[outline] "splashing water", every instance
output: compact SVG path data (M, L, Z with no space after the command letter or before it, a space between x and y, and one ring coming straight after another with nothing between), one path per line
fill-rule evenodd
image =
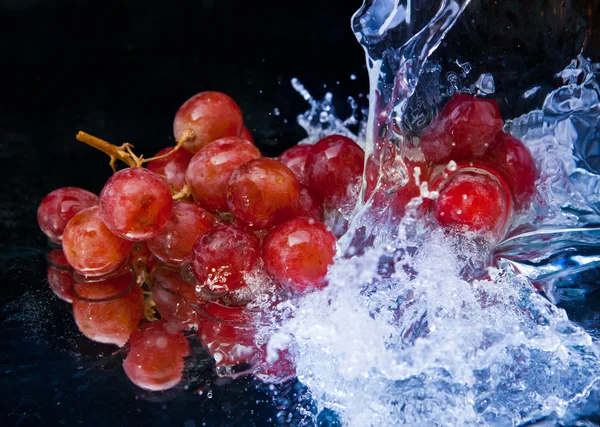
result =
M538 201L534 210L519 221L512 234L495 249L488 279L465 281L461 273L475 259L489 259L489 250L475 242L448 237L437 231L422 234L410 213L398 224L380 223L370 214L369 199L361 198L348 232L340 241L342 252L328 273L329 287L294 302L293 315L269 341L269 356L277 355L276 349L289 347L296 359L298 379L307 386L320 409L328 408L337 412L344 424L354 426L408 425L413 426L521 425L536 420L572 420L580 411L600 411L597 388L600 383L600 349L591 332L573 323L557 305L566 288L577 289L577 274L600 266L600 159L598 139L600 134L600 88L594 77L599 68L580 56L558 75L564 85L548 94L542 108L507 122L506 129L526 144L537 160L540 172ZM439 76L439 66L426 62L470 1L444 1L426 27L418 28L419 15L427 12L413 8L410 1L374 0L366 2L353 18L353 27L367 54L371 83L369 117L363 134L368 162L376 162L381 172L377 191L388 191L406 181L401 153L415 142L406 119L419 81ZM330 94L320 104L295 80L294 86L312 106L298 121L308 132L308 143L334 131L350 135L346 122L334 117ZM384 235L359 255L349 256L359 230ZM492 74L482 74L472 85L472 92L484 95L496 90ZM543 288L545 296L539 293L531 282Z

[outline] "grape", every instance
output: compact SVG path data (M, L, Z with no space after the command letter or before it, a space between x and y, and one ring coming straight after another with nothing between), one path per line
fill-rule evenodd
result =
M283 152L279 157L278 160L290 169L296 176L299 182L302 184L309 185L306 176L306 165L307 157L311 149L312 145L306 144L300 144L292 147Z
M427 160L439 164L453 160L457 162L465 160L471 160L475 157L482 156L495 141L496 136L502 131L503 121L497 103L492 100L479 99L467 94L455 94L438 116L434 118L427 128L421 133L420 146Z
M196 202L208 210L224 212L228 210L227 201L227 186L232 173L239 166L250 160L261 157L260 152L251 142L236 137L219 139L211 143L198 152L191 160L186 173L186 181Z
M132 243L113 234L107 227L102 219L99 206L94 206L78 212L68 223L63 236L63 251L68 262L76 272L83 276L94 277L105 275L116 271L127 261L129 252L132 247Z
M509 134L502 132L499 135L497 143L485 154L481 161L487 164L503 176L511 190L514 200L515 210L522 210L531 200L535 191L535 182L537 178L537 172L534 159L528 149L524 146L522 142L516 139Z
M428 181L430 177L430 171L426 162L405 157L403 160L406 167L405 171L408 181L403 185L399 187L400 183L394 180L395 177L381 177L380 185L382 188L373 194L371 205L374 209L380 210L389 205L389 211L392 218L399 222L403 218L406 212L406 206L412 199L421 195L420 183ZM377 161L372 161L367 164L366 178L367 182L365 193L367 196L373 193L379 177L379 165ZM419 178L418 184L415 175L417 169Z
M146 240L158 234L170 217L173 209L173 201L169 185L165 180L155 173L143 168L127 168L116 173L107 181L100 195L100 205L103 219L110 230L118 236L134 241Z
M304 292L315 289L323 289L327 284L325 278L329 264L333 264L333 260L336 250L336 239L324 224L311 218L303 217L295 217L273 228L268 234L263 242L262 251L263 258L267 272L278 282L297 292Z
M77 213L86 208L99 204L99 197L88 191L75 187L63 187L55 190L49 193L42 201L38 208L37 215L38 223L43 233L47 235L54 242L60 244L66 226L70 219Z
M197 322L197 314L194 307L199 307L204 303L196 293L194 286L182 279L179 271L164 265L160 265L152 273L154 284L152 291L153 299L162 318L165 318L178 323L185 329L195 326Z
M242 131L243 121L241 110L232 98L220 92L202 92L187 100L178 110L175 117L173 127L175 138L177 140L181 139L185 130L191 129L196 134L194 139L184 143L183 148L192 153L196 153L211 142L224 137L238 137Z
M190 354L189 344L176 325L161 320L152 322L146 322L137 330L132 333L129 340L129 351L123 363L124 370L129 379L140 388L153 391L165 390L174 387L182 380L184 365L184 358Z
M149 161L146 165L147 169L165 178L174 193L181 191L185 184L185 173L189 163L193 155L187 151L182 149L180 149L164 158ZM168 147L156 153L155 158L166 154L172 151L176 147Z
M254 139L251 133L247 127L245 126L244 126L240 135L240 138L248 141L254 144Z
M55 295L65 302L72 303L73 299L74 299L73 290L74 279L72 273L72 269L65 257L63 251L60 249L50 250L47 256L48 260L47 275L47 280L51 288Z
M261 357L259 362L252 372L254 376L264 383L273 384L281 384L295 377L296 373L295 366L292 355L286 350L277 350L278 356L277 360L270 362L267 361L267 355L266 344L260 348L259 353Z
M231 366L251 362L259 350L255 344L255 337L257 332L256 323L256 313L250 311L243 307L227 307L212 303L202 307L205 315L199 323L198 334L201 343L206 346L208 351L214 358L217 366Z
M306 161L306 170L310 192L317 201L324 203L325 209L340 209L344 215L349 215L355 206L361 183L364 164L364 152L355 142L345 136L333 135L322 139L312 146Z
M214 292L223 293L234 291L246 285L245 276L249 274L260 265L260 246L258 238L253 234L245 231L236 226L223 224L214 227L196 241L192 255L192 266L194 274L201 285Z
M183 201L178 201L174 203L172 216L171 217L157 235L148 240L148 245L153 254L163 262L170 265L176 266L185 264L191 262L191 254L193 246L196 240L218 222L215 216L196 204Z
M431 204L431 212L434 218L439 224L448 229L460 232L473 232L497 242L504 235L511 211L510 191L502 179L488 170L469 167L461 167L435 188L440 194Z
M124 273L94 281L80 282L75 283L76 298L73 302L73 313L75 321L80 331L91 340L103 343L114 344L121 347L126 343L131 333L137 329L138 322L144 317L144 300L140 288L136 285L134 275L128 270Z
M297 210L299 199L299 183L291 170L276 160L265 158L259 158L247 162L237 168L230 177L227 193L227 202L231 213L235 219L252 228L259 229L265 229L282 222L293 214Z
M306 216L311 217L320 221L323 221L324 215L323 210L323 206L317 203L311 195L307 187L300 184L299 193L299 201L298 208L296 212L296 216Z

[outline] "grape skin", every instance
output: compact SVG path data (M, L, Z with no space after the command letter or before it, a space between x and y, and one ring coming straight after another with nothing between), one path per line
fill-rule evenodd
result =
M144 316L144 301L142 293L137 283L131 283L134 279L132 273L128 270L122 274L95 281L78 282L74 285L77 296L73 302L73 313L75 321L80 331L91 340L103 343L114 344L120 347L124 346L132 332L136 329L139 322Z
M261 157L260 151L250 142L236 137L220 139L211 143L198 152L191 160L186 173L186 181L191 191L195 201L205 208L211 211L228 212L227 198L227 189L230 177L237 167L249 161Z
M100 195L100 205L103 219L110 230L115 234L123 238L133 241L139 241L146 240L158 234L170 217L173 209L173 201L169 184L162 177L151 171L141 168L127 168L116 173L107 181Z
M299 201L299 183L291 170L277 160L265 158L259 158L247 162L240 166L232 173L227 190L227 202L230 212L235 219L254 229L266 229L279 223L291 216L297 209Z
M116 271L127 261L129 252L132 247L132 243L113 234L107 227L102 219L99 206L94 206L78 212L68 223L63 236L63 249L66 259L76 272L85 277L96 277L106 275Z
M187 151L182 149L180 149L164 158L150 161L146 164L147 169L165 178L174 192L178 192L182 190L185 184L185 173L189 163L193 155ZM154 157L162 156L171 152L176 147L167 147L156 153Z
M66 226L72 217L83 209L93 206L98 205L100 199L96 195L86 190L75 187L63 187L50 192L42 201L38 207L37 216L38 223L42 231L54 242L60 244Z
M152 391L158 391L170 389L179 383L182 379L184 366L184 358L190 354L189 344L176 325L160 320L161 321L146 322L137 330L132 333L129 340L129 352L123 363L124 370L129 379L140 388Z
M183 148L192 153L196 153L208 144L218 139L226 137L239 137L242 131L243 121L241 110L235 101L224 93L208 91L196 94L185 102L176 113L173 125L175 139L180 140L187 129L192 130L196 136L193 140L185 142Z
M214 226L218 222L215 216L198 205L190 202L181 201L177 201L174 205L171 217L157 235L148 240L148 247L155 256L163 262L169 265L176 266L180 266L190 262L192 249L196 240Z

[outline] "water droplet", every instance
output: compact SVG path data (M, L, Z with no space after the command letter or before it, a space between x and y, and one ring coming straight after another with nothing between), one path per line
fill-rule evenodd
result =
M494 79L492 74L488 73L482 73L475 84L475 86L478 90L478 94L482 94L487 95L493 94L495 91L495 84Z

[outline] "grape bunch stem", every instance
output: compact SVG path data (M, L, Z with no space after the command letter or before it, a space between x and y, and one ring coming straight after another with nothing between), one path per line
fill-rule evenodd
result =
M107 154L111 159L109 163L114 173L116 173L116 167L115 165L118 159L131 167L140 167L145 163L155 160L163 159L179 150L185 142L192 141L195 137L193 130L187 129L182 136L177 142L176 146L169 152L163 155L147 159L143 159L143 155L139 157L132 152L133 145L129 143L125 143L120 146L117 146L99 138L82 131L77 132L76 139Z

